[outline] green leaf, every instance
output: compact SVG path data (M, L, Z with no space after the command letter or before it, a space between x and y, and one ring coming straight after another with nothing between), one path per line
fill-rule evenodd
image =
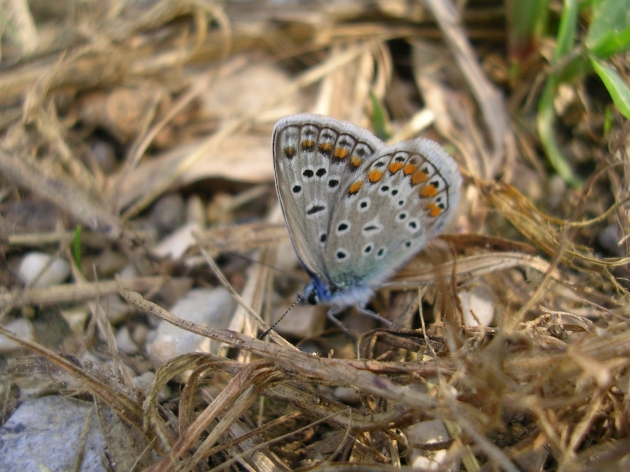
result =
M555 63L566 55L572 50L575 36L575 32L579 10L579 8L577 0L564 0L563 5L558 34L556 48L554 52L554 63Z
M386 113L382 105L374 93L370 90L370 97L372 104L373 109L372 112L371 120L374 133L378 138L385 141L392 135L387 131L387 126Z
M593 16L593 20L589 28L585 44L590 53L600 58L606 58L616 53L624 51L630 48L630 6L627 0L604 0L598 5L593 7L594 12Z
M628 119L630 119L630 89L615 69L603 62L595 58L591 57L591 63L595 71L603 82L607 89L613 101L621 113Z
M537 122L537 127L539 136L550 163L562 179L568 184L575 188L581 187L582 183L581 179L574 173L573 169L564 156L560 147L556 140L554 133L555 117L555 111L553 101L554 95L557 88L557 82L554 76L550 76L547 81L544 91L539 103Z

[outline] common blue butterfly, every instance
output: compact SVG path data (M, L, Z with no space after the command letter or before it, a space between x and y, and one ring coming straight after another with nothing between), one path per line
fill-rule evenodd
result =
M304 113L281 118L275 125L273 133L273 157L276 188L290 236L301 263L312 279L305 289L304 298L311 304L328 304L334 312L353 304L363 308L373 295L375 289L418 252L453 216L460 201L462 177L453 158L436 142L420 138L387 146L370 132L351 123L320 115Z

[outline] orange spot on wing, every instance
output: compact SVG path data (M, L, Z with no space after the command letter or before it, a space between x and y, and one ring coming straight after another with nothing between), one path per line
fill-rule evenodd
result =
M344 148L339 147L334 150L334 157L340 159L344 159L349 153L349 151L348 150Z
M383 172L379 170L373 170L368 173L368 178L371 183L375 183L379 181L380 181L383 176Z
M429 184L422 186L420 189L419 195L422 197L431 197L435 196L438 192L437 193L437 189L434 185L430 184Z
M430 216L432 217L436 217L440 215L442 211L440 207L434 203L429 203L425 209L428 211Z
M411 180L412 185L416 185L427 180L428 180L428 174L420 170L418 170L413 173Z
M308 139L306 139L301 142L302 148L309 149L313 148L315 143L313 142L315 141Z
M284 153L285 155L288 159L292 159L296 154L296 150L294 146L288 146L284 148Z
M319 149L323 152L328 152L332 150L333 146L331 143L328 143L324 142L319 145Z
M389 167L389 170L391 174L394 174L403 167L403 164L399 162L392 162Z
M350 161L352 165L353 165L356 167L360 166L364 160L359 157L355 155L353 155Z
M404 165L403 170L405 176L412 174L416 169L416 166L413 164L407 163L409 164Z
M357 181L351 185L348 191L349 194L352 195L356 194L360 189L362 185L362 181L358 180L360 181Z

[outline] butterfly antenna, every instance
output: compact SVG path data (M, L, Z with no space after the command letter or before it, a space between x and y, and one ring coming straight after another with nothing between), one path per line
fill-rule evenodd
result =
M302 295L298 295L296 300L286 311L273 325L259 336L258 339L263 340L282 320L289 312L292 309L298 304L299 304L303 303L305 299Z
M256 264L258 264L274 270L284 274L291 279L306 283L308 283L308 281L287 271L278 268L272 265L256 260L235 252L231 251L225 251L224 253L232 255Z

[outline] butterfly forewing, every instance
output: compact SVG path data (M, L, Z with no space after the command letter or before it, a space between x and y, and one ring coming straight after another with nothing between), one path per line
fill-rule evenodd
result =
M343 288L359 285L377 286L392 275L393 271L406 262L425 245L427 241L439 232L444 224L452 215L459 202L461 179L456 163L440 146L430 140L418 139L383 148L370 160L370 164L348 181L331 216L330 235L325 255L325 263L330 279L335 286Z
M325 281L330 282L329 270L327 266L326 251L330 236L330 224L343 194L348 191L347 185L353 175L361 175L370 164L374 155L383 147L383 143L368 132L349 123L318 115L300 114L282 118L275 126L273 136L274 171L277 190L289 232L296 250L304 266L313 274Z

